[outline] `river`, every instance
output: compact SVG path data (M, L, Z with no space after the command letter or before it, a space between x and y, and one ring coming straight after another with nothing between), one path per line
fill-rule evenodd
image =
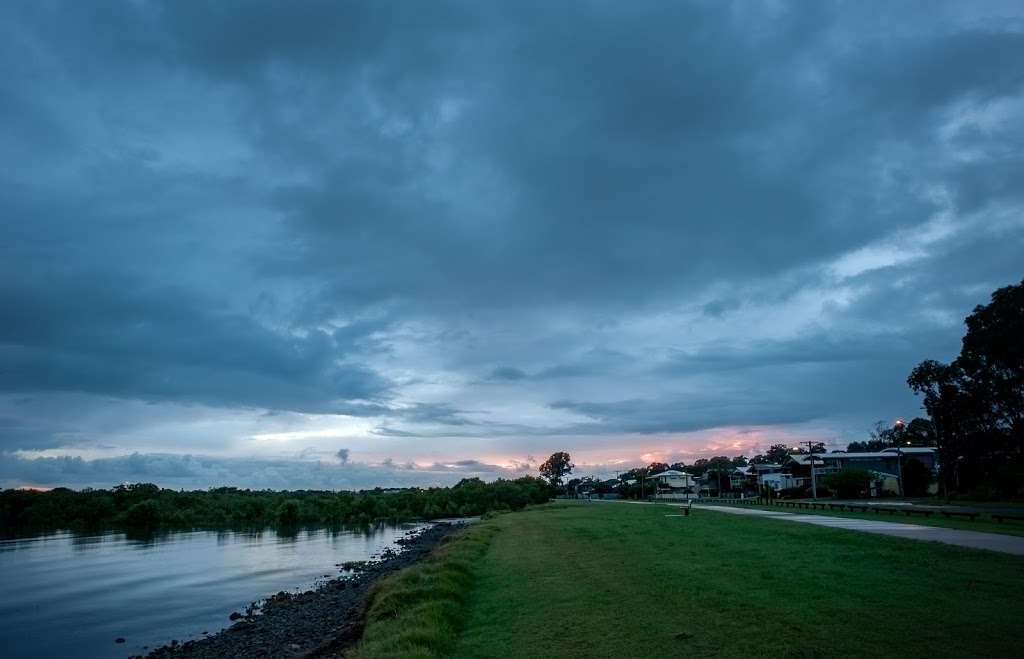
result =
M165 534L143 539L131 538L120 532L85 536L62 533L32 538L0 541L0 573L3 586L0 599L0 655L12 658L76 657L82 659L126 658L175 640L184 641L201 637L203 631L212 634L230 625L229 615L272 593L307 590L324 577L336 577L341 573L336 564L370 559L393 544L405 532L423 525L386 525L364 530L304 530L295 535L280 535L273 531L199 531Z

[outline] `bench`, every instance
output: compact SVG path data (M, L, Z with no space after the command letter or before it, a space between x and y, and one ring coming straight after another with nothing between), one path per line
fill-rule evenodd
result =
M880 512L888 512L892 516L898 509L894 508L874 507L874 511L877 515Z
M855 505L847 504L847 505L850 509L851 513L852 512L857 509L858 509L862 512L867 512L869 506L865 505Z
M974 512L965 512L943 511L939 512L949 520L952 516L968 517L970 521L972 521L981 514L980 513Z
M817 509L820 507L821 510L824 510L826 506L827 505L831 506L833 504L817 503L812 503L810 504L812 508Z
M802 508L807 508L810 504L807 502L796 502L799 507Z
M1007 520L1011 520L1024 521L1024 515L993 514L992 513L992 518L997 520L999 523L1003 523L1004 519Z
M908 509L904 509L904 513L909 517L912 514L920 514L929 517L935 512L932 510L922 510Z
M826 505L830 506L829 507L829 510L835 510L837 506L840 512L843 512L846 505L847 504L837 504L831 503Z

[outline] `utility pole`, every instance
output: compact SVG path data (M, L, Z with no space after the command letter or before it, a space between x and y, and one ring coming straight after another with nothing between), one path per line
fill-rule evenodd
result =
M813 500L817 500L816 492L817 493L815 469L814 466L814 462L813 445L811 441L807 441L810 461L811 465L812 495Z
M897 448L898 464L897 462L898 472L898 491L900 499L904 498L904 488L902 480L902 455L901 451L902 439L902 435L905 427L903 421L898 418L893 428L894 434L894 438Z
M940 440L937 415L931 415L932 428L936 446L936 456L939 462L939 467L940 483L942 487L945 503L950 504L950 499L948 485L949 470L951 466L946 465L946 456L942 455L947 452L942 450L944 440Z

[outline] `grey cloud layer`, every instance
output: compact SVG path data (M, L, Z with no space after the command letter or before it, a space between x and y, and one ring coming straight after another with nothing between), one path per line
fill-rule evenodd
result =
M0 486L59 483L72 487L109 488L121 482L156 482L166 487L210 488L230 483L235 486L250 488L352 490L380 487L451 486L463 478L517 478L527 471L536 471L536 463L507 468L474 460L465 460L421 466L413 464L399 464L390 459L378 464L339 463L328 460L214 458L188 455L146 454L133 453L122 457L87 460L68 456L25 459L0 453Z
M0 267L0 449L55 448L103 433L85 421L38 422L38 410L76 395L98 409L106 399L373 418L377 437L634 433L696 430L727 425L798 423L818 418L878 418L915 405L901 382L914 362L955 352L962 317L994 288L1019 280L1024 240L1024 121L1024 16L1017 5L786 3L544 3L168 2L22 3L6 11L0 34L0 225L4 234ZM843 255L897 238L913 256L846 276L829 269ZM814 291L836 298L796 329L769 329L764 309L794 305ZM513 400L572 417L522 423L490 417L487 404ZM945 233L911 247L939 215L948 218ZM723 341L708 333L730 324L750 330Z

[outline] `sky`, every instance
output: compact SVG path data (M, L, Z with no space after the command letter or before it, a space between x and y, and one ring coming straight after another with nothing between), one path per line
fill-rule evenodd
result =
M0 486L108 487L126 481L177 488L330 489L447 485L466 479L529 476L554 451L570 452L578 475L606 476L643 464L756 454L780 442L823 441L831 450L865 438L873 422L924 415L905 378L920 360L955 358L970 310L1024 275L1024 10L1020 2L530 1L517 2L109 0L102 2L12 0L0 23Z

